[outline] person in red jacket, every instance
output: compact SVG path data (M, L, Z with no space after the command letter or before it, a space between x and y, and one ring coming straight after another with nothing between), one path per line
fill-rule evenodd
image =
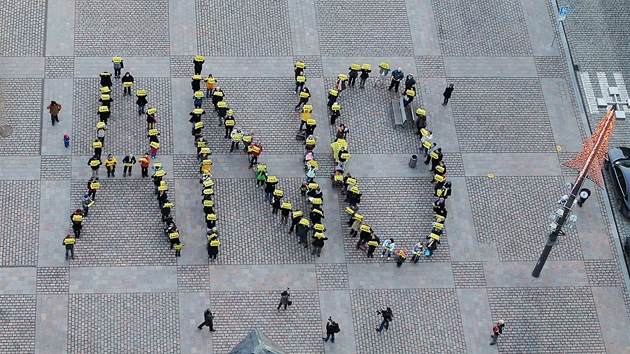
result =
M251 169L257 162L258 156L262 153L263 149L262 145L259 139L257 141L251 144L248 149L251 154L249 169Z
M148 169L150 165L151 159L149 155L149 153L145 153L141 158L140 156L139 163L141 167L142 177L143 178L148 177Z

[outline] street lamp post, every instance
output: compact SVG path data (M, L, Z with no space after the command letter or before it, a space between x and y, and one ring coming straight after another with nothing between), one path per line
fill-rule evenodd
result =
M584 148L569 165L573 167L580 165L581 170L575 182L571 187L570 194L561 198L559 202L562 206L556 213L551 215L555 222L552 226L552 231L549 235L546 244L540 257L532 272L533 277L539 277L553 246L556 244L558 236L564 235L563 228L568 219L574 223L577 219L576 215L571 216L571 212L576 199L587 176L589 176L597 181L601 186L601 166L604 156L600 149L607 148L608 139L612 133L615 119L617 104L615 103L608 111L605 117L598 125L597 131L588 139L584 143ZM572 224L565 225L570 228Z

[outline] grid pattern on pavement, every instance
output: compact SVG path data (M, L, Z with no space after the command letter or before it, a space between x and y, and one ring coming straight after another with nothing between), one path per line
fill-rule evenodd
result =
M71 56L47 56L45 59L45 78L50 79L73 78L74 74L74 66L75 58Z
M364 216L364 222L371 227L380 239L381 243L390 238L394 238L397 250L403 249L409 251L420 241L427 243L425 237L429 235L434 217L431 204L438 198L434 196L433 184L428 183L430 178L357 178L357 185L363 195L362 195L358 213ZM384 262L379 253L383 250L379 247L375 251L375 258L366 258L366 252L357 249L356 244L360 238L349 236L350 228L347 224L349 216L344 210L348 204L343 201L345 197L339 194L339 201L346 257L347 263ZM440 239L441 243L430 258L422 257L419 262L450 261L450 255L448 241L448 215L444 232ZM402 195L400 191L407 191Z
M591 289L587 287L546 287L542 288L488 288L488 297L493 320L503 319L507 322L504 330L498 341L499 352L521 353L555 353L560 352L583 353L606 353L602 338L600 326L597 320L598 316ZM492 323L488 323L488 334L491 334Z
M51 124L50 116L45 108L50 102L42 102L41 93L43 89L43 80L39 79L0 79L0 102L9 102L12 104L2 104L0 111L0 122L5 122L13 128L13 133L7 137L0 137L0 155L4 156L25 155L39 155L42 123L42 115L44 124ZM66 110L62 110L59 114L60 121L69 114ZM56 138L62 139L62 135ZM24 93L28 90L28 94Z
M169 56L169 22L163 19L168 19L169 13L169 0L157 0L149 2L140 2L132 0L114 0L106 2L95 2L88 0L76 0L76 12L74 46L76 56L102 56L111 57L115 55L126 56Z
M157 110L156 115L160 146L158 155L165 155L172 154L172 130L171 83L169 78L144 78L134 77L134 84L131 97L121 95L123 88L119 81L113 79L112 96L113 101L110 108L111 115L108 121L106 134L102 153L103 161L110 152L121 162L123 157L130 153L139 156L150 150L147 130L146 115L138 115L135 93L137 89L145 89L147 93L147 109L154 106ZM100 82L98 78L99 72L94 72L95 78L87 78L75 79L74 86L74 106L73 134L71 144L73 155L93 155L92 143L96 137L96 126L99 121L98 111L100 94ZM107 72L111 68L102 68Z
M318 290L340 290L349 288L349 283L347 265L343 263L339 264L317 264L315 265L317 284Z
M449 82L454 82L453 100L451 105L461 152L549 152L556 151L553 134L539 79L511 78L449 78Z
M42 56L44 52L45 33L46 21L46 0L16 0L4 3L0 12L0 23L2 23L2 31L0 31L0 56L5 57L28 56Z
M322 56L414 56L413 47L408 21L405 15L406 11L405 0L395 0L385 3L373 0L365 1L354 0L341 2L330 0L316 0L315 5L319 39ZM390 18L386 26L374 26L374 24L383 22L383 18Z
M175 78L191 78L194 73L194 63L193 65L194 56L191 55L187 56L170 56L170 77ZM202 74L205 78L207 76L208 72L202 72ZM216 77L217 73L212 73ZM202 86L205 88L205 85Z
M194 179L198 180L200 177L199 166L197 162L197 156L193 154L186 155L182 154L178 155L173 155L173 178L178 179ZM192 137L191 140L191 151L195 151L196 147L195 148L192 142ZM201 185L199 186L200 190L202 190ZM246 159L245 159L243 163L246 163Z
M68 353L104 352L115 353L130 353L134 352L157 353L180 353L179 338L178 298L177 293L124 293L120 294L70 294L69 299L68 338Z
M290 79L244 78L235 79L219 77L220 86L224 93L224 99L234 112L235 124L234 128L240 128L245 132L254 131L254 140L261 139L263 146L262 160L266 154L303 154L303 141L296 141L295 137L300 123L300 116L293 110L298 101L297 95L293 94L294 86L294 81ZM225 129L223 125L218 126L219 119L214 110L211 99L204 99L203 106L207 113L201 117L205 127L203 132L214 154L229 154L231 140L225 138ZM320 113L315 115L317 122L316 134L321 134L326 124ZM240 144L242 150L244 144Z
M0 239L3 246L0 250L0 261L2 266L34 266L37 261L40 210L40 181L0 181L0 199L4 205L0 210L0 219L3 225L3 233Z
M486 283L483 264L482 262L454 262L451 264L456 289L457 288L486 288Z
M362 324L354 327L358 353L383 353L399 353L415 351L409 347L418 348L418 352L433 352L466 353L466 348L456 291L452 289L397 289L393 290L354 290L350 291L354 323ZM390 324L389 330L380 333L375 331L383 318L375 312L385 307L391 307L394 318ZM444 319L448 319L449 325L448 335L443 335ZM418 312L419 308L423 308L422 312Z
M47 294L45 295L60 294L65 294L69 292L69 267L38 267L37 269L36 290L38 295Z
M612 259L608 260L585 260L585 266L590 286L610 287L614 287L623 285L621 271L617 259Z
M442 56L416 56L415 59L416 63L417 77L424 78L442 78L446 76L445 72L445 68Z
M227 353L246 335L254 328L258 328L274 342L289 353L324 353L323 343L321 335L321 317L319 307L319 297L317 292L292 290L290 300L294 303L285 310L281 308L278 312L276 309L280 299L281 290L273 292L213 292L211 297L212 301L212 308L221 310L214 311L216 332L212 335L213 353L220 354Z
M349 88L339 94L338 102L341 107L341 115L337 120L335 126L330 126L331 137L335 134L337 125L343 123L349 130L347 140L360 146L358 152L365 154L394 154L416 152L420 144L420 135L415 135L414 122L409 120L402 126L395 126L393 121L392 100L398 99L400 96L391 92L373 87L374 79L368 78L364 89L359 89L359 78L354 88ZM328 113L320 112L318 116L322 126L328 126L330 121ZM336 78L324 78L327 90L334 87ZM422 96L418 94L413 102L422 107ZM404 91L404 83L400 84L399 92ZM353 152L351 144L348 151ZM399 109L397 102L395 108Z
M178 266L177 271L177 278L178 290L186 292L191 291L204 291L210 289L209 272L208 266L204 265L194 265L190 266Z
M218 217L217 228L221 237L221 245L218 257L214 264L280 264L313 263L316 257L310 254L312 247L306 250L298 242L297 235L288 233L291 220L287 226L280 224L280 210L277 215L273 215L271 205L264 201L264 191L256 188L256 180L253 171L250 179L219 179L215 181L215 209ZM293 210L302 210L307 216L311 209L305 197L300 195L299 187L303 179L297 178L278 178L277 189L283 190L284 194L282 201L291 203ZM269 175L274 175L275 171L269 171ZM252 247L261 250L255 252ZM322 252L326 252L325 245ZM335 235L326 235L330 238Z
M0 294L0 308L2 308L2 321L0 321L0 353L35 353L35 347L36 306L37 298L35 295L8 295Z
M292 56L291 39L291 28L289 22L289 13L287 1L266 2L263 7L257 0L249 0L239 1L238 10L233 9L233 2L226 0L196 0L197 30L198 47L201 53L210 56Z
M470 1L465 3L455 0L431 0L441 51L444 56L532 56L532 51L521 3L517 0L505 0L489 2L481 0Z
M67 180L71 178L72 172L72 167L71 165L72 161L70 156L62 155L64 156L46 155L42 155L40 165L40 178L43 180ZM73 142L71 136L71 145Z
M534 57L534 60L538 76L542 78L564 78L568 77L568 73L563 58L559 56L546 56L542 57Z
M101 186L96 195L95 204L90 208L88 216L84 218L81 237L75 244L75 259L70 261L70 266L107 266L176 265L175 251L169 249L168 237L164 233L159 206L153 191L153 184L149 179L142 180L124 179L120 177L106 179L105 167L101 167ZM71 184L72 208L78 208L87 185L84 180L73 180ZM172 183L167 183L169 200L174 201L175 195ZM118 166L117 171L122 177L122 167ZM171 213L176 216L176 206ZM174 217L176 223L178 218Z
M550 222L549 215L557 210L559 196L553 190L563 190L564 180L560 177L496 177L491 179L486 177L467 177L466 179L477 237L479 243L495 243L497 247L501 261L527 261L538 260L539 250L531 246L538 246L542 248L550 231L549 226ZM582 260L583 257L577 230L565 228L566 235L562 236L550 255L550 260Z

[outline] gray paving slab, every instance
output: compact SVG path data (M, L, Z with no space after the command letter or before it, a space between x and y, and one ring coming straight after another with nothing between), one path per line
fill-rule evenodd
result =
M352 63L360 64L365 63L371 64L372 68L371 77L378 77L378 65L385 60L390 66L391 70L401 68L405 75L410 73L415 76L417 68L416 67L415 58L411 56L398 57L394 56L380 56L376 57L372 56L322 56L322 62L324 74L324 77L336 78L340 73L347 74Z
M68 192L70 188L70 181L44 181L40 182L41 197L39 203L40 214L38 248L37 257L37 266L44 267L64 266L67 262L64 257L65 251L65 247L61 244L66 233L70 232L70 223L68 217L68 212L74 206L75 208L79 207L73 199L72 203ZM80 252L80 246L77 245L75 251Z
M65 0L53 0L45 2L47 6L46 13L46 21L45 56L74 56L75 52L75 24L76 4L76 0L63 1Z
M169 31L170 39L169 44L170 46L169 51L170 55L189 55L194 56L199 54L197 46L197 26L196 17L188 15L196 12L196 1L192 0L184 1L168 1L168 10Z
M10 268L2 267L0 270L0 275L4 279L10 279L10 281L4 281L0 286L0 291L4 294L34 294L36 285L35 281L36 267L18 267Z
M289 288L300 291L313 290L317 290L317 283L315 273L315 266L306 264L294 264L281 267L273 265L258 265L254 267L242 265L210 265L210 283L213 292L240 291L263 291ZM243 279L243 281L233 282L234 278Z
M484 269L488 288L497 287L551 287L574 286L587 286L588 284L584 263L579 261L548 261L545 266L545 277L534 278L530 275L536 262L497 262L489 261L484 264Z
M436 22L433 16L429 15L433 13L433 7L430 0L406 0L406 8L413 46L415 55L420 56L427 55L436 56L441 55L440 44L438 37Z
M488 295L486 289L457 289L456 292L460 307L460 312L466 344L466 348L468 352L481 353L493 353L497 352L496 348L488 345L488 340L494 322L489 305Z
M485 176L491 173L497 176L556 176L561 174L557 153L472 153L463 153L462 156L467 176Z
M379 177L383 178L392 177L405 177L412 178L421 176L424 177L431 177L432 175L422 163L424 159L417 146L409 146L409 154L351 154L352 158L347 164L347 170L353 177ZM412 154L416 154L419 161L415 168L410 168L408 165Z
M0 78L29 78L40 79L44 77L44 57L0 57L0 65L3 69L0 74Z
M217 317L214 323L216 331L223 331L224 329L221 318L223 314L221 309L213 307L210 293L206 291L198 292L182 293L178 294L179 302L178 312L179 316L180 337L179 339L181 351L188 353L213 353L213 334L209 333L206 326L201 331L196 328L204 319L203 312L206 308L210 308Z
M427 128L432 131L434 137L433 142L435 142L442 148L444 152L452 152L459 151L460 147L459 143L459 139L456 128L451 105L445 107L441 105L443 101L442 93L447 84L446 79L423 79L421 84L417 85L422 95L423 107L427 112ZM457 91L454 91L453 96L457 95Z
M35 325L35 354L56 353L68 353L68 294L65 295L37 295L37 307L36 311L37 315Z
M328 239L325 243L324 250L322 251L321 258L317 258L317 263L345 263L344 232L341 223L342 217L345 222L345 215L340 215L338 211L338 190L334 189L327 181L325 182L318 180L321 185L321 190L323 191L324 201L323 207L325 218L324 222L326 229L325 235Z
M560 145L564 151L578 152L582 150L581 135L577 122L577 117L574 113L572 99L565 79L559 79L541 78L540 80L543 94L548 114L556 145Z
M593 298L597 312L598 318L603 319L607 322L617 324L606 330L602 331L602 338L606 347L606 352L612 353L619 352L626 352L630 350L630 338L623 333L620 329L625 327L630 326L630 322L623 305L624 301L620 287L592 287Z
M324 344L326 353L353 353L357 352L356 341L352 335L355 331L355 324L352 315L352 304L349 291L320 291L319 296L321 307L322 336L326 337L326 325L329 316L340 325L341 332L335 335L335 343L328 342Z
M450 264L445 262L423 263L414 264L409 262L404 263L399 269L394 261L386 261L386 258L377 258L379 262L368 264L348 264L348 273L350 289L354 290L373 289L411 289L434 288L450 288L454 287L454 283L453 276ZM386 278L377 275L387 274Z
M174 187L177 192L174 202L176 206L175 213L175 218L180 234L180 239L185 245L181 257L177 259L179 265L208 265L208 255L205 247L207 242L205 221L201 199L201 192L202 188L197 179L176 179L174 182Z
M62 105L62 109L58 115L60 122L52 126L48 111L44 110L42 121L41 155L70 155L71 153L73 144L79 143L80 140L75 142L75 138L73 130L73 122L75 118L73 114L74 104L73 96L74 94L74 83L72 79L44 79L44 109L52 99ZM70 140L71 148L64 148L63 139L64 134L69 134ZM84 117L77 117L77 119L84 119Z
M476 233L472 210L469 203L469 196L467 187L464 178L458 177L448 179L452 182L453 191L457 191L448 198L447 204L449 215L447 227L450 244L450 252L452 260L457 261L477 261L483 259L482 254L486 249L487 245L480 245L477 238Z
M541 0L521 0L520 5L522 9L532 50L534 56L555 56L559 55L557 38L555 44L552 48L551 44L557 31L556 19L550 16L549 7L549 1Z
M444 57L444 66L447 77L472 77L476 78L481 77L537 77L537 72L533 57Z
M287 1L289 17L293 54L296 55L320 55L320 43L317 30L317 22L315 6L316 1L312 0L306 1L291 0Z
M601 242L607 238L603 230L602 225L608 224L608 220L602 216L601 210L599 204L586 202L582 207L574 207L574 214L579 217L576 226L585 259L613 259L613 252L609 242ZM586 181L584 187L593 191L597 189L591 181Z
M127 267L72 267L70 271L70 285L69 289L71 294L112 293L141 293L164 292L173 292L177 291L177 268L168 266L129 266Z
M171 78L170 86L172 99L171 111L173 148L174 154L196 154L196 149L193 143L193 139L191 133L191 125L187 122L190 118L189 114L194 107L192 100L192 91L190 85L191 80L189 76L187 79L181 78ZM190 70L192 75L192 62ZM210 115L210 112L205 113Z
M128 71L134 76L135 80L134 85L138 85L140 80L137 78L150 77L170 77L170 59L168 56L152 57L130 56L122 56L125 66L122 70L123 74ZM77 78L97 78L101 72L106 71L113 74L112 56L104 57L76 57L74 64L74 76ZM118 80L112 79L113 83Z
M0 156L0 166L4 166L0 170L0 180L38 180L40 173L40 162L41 158L38 156L17 156L13 157L9 156Z

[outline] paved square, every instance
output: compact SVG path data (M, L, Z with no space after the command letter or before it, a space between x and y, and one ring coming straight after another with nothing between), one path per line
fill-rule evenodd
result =
M0 352L6 353L27 352L31 353L34 352L35 346L36 295L0 295L0 296L0 305L2 308L2 315L6 320L0 322Z
M14 131L10 136L0 138L0 156L27 155L36 155L40 154L42 123L47 125L51 124L50 114L44 108L51 102L42 102L40 95L42 88L43 80L39 79L0 79L0 98L4 103L0 104L0 122L10 125ZM65 119L70 113L64 110L58 115L60 120ZM56 139L62 139L64 134L60 134ZM24 90L31 91L25 95ZM41 113L43 109L46 113ZM10 99L11 104L8 104Z
M46 21L46 0L17 0L3 4L0 14L0 22L3 23L0 33L0 56L4 57L19 56L42 56L44 53L44 44Z
M37 181L0 181L0 198L3 202L3 208L0 209L0 218L3 223L3 227L4 231L1 238L3 246L0 250L1 264L4 266L32 266L36 264L37 260L37 251L38 247L37 240L39 221L39 199L40 195L39 184Z

